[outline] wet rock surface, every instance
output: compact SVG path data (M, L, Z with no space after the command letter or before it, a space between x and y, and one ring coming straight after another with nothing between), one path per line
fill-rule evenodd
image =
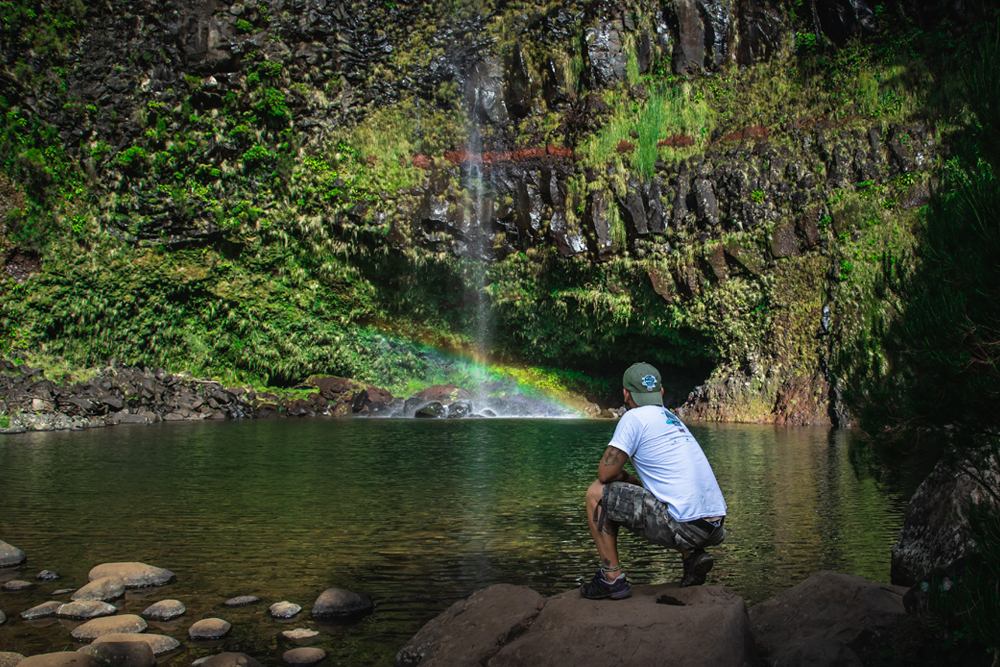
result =
M72 652L58 652L27 657L19 663L19 667L104 667L104 663L94 656Z
M62 603L55 601L48 601L21 612L20 617L26 620L32 620L45 617L54 616Z
M122 597L125 592L125 583L119 576L106 576L91 580L89 583L80 588L72 594L71 599L75 601L107 601L116 599Z
M165 569L139 562L122 562L118 563L105 563L92 568L88 575L89 580L93 582L106 577L115 577L120 579L126 588L138 588L165 585L175 578L173 572Z
M320 636L320 633L314 630L303 628L297 628L292 630L287 630L280 633L281 637L287 640L295 642L306 642Z
M0 541L0 568L13 567L21 564L25 562L27 558L25 553L18 548L3 541Z
M224 652L204 659L199 663L203 667L262 667L261 663L254 658L244 653L234 652Z
M174 650L180 646L180 642L170 636L145 633L129 633L125 634L121 633L113 633L100 636L93 641L94 645L109 642L142 642L147 644L156 656Z
M247 595L245 596L239 596L228 599L221 604L227 607L241 607L256 603L261 601L259 597Z
M369 596L338 588L328 588L319 595L312 608L311 613L313 618L322 619L347 617L356 616L368 613L373 609L373 604Z
M183 603L177 600L162 600L151 605L144 610L141 615L145 618L158 621L169 621L178 618L186 613L186 609Z
M301 612L301 606L287 601L280 601L269 606L268 613L273 617L279 619L289 619Z
M216 618L208 618L197 621L189 628L188 633L189 637L193 640L207 640L218 639L226 635L232 627L230 623L222 619Z
M150 646L144 642L106 642L81 648L79 652L94 656L114 667L155 667L156 659Z
M147 624L141 617L131 614L95 618L71 630L71 636L75 639L83 641L92 640L105 635L141 633L147 629Z
M55 572L48 570L42 570L35 576L35 580L41 582L50 582L59 579L60 575Z
M0 587L0 590L8 592L18 592L27 590L34 587L35 583L24 580L15 579L4 582Z
M63 618L74 619L89 619L112 615L117 612L117 607L106 602L100 601L75 601L61 605L57 610L57 615Z
M22 654L15 652L0 652L0 667L17 667L18 664L24 660L24 656Z
M305 666L314 665L325 659L327 654L324 650L317 648L297 648L287 651L282 655L282 659L285 664L295 666Z

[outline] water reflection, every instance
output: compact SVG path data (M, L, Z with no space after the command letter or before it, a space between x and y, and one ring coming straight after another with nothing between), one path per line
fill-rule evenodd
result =
M178 598L189 608L185 623L164 632L185 642L176 665L210 651L186 644L186 627L203 616L220 616L237 626L226 647L277 658L286 647L274 637L287 628L265 615L268 604L287 599L306 608L292 625L322 629L326 640L318 643L345 664L383 664L422 623L475 589L495 582L524 583L547 595L574 588L597 567L581 501L615 425L611 422L564 420L283 420L125 427L89 432L0 436L0 537L29 553L26 578L47 567L65 578L20 594L2 594L0 607L10 617L48 598L50 590L85 583L89 567L105 561L140 560L174 570L179 581L142 599L122 601L120 613L139 613L156 599ZM709 582L727 584L754 604L824 568L888 581L889 551L898 531L905 497L856 478L847 455L851 433L760 426L696 425L692 427L713 465L730 508L728 541L716 549L717 563ZM333 585L371 594L377 613L358 625L319 628L306 617L315 595ZM630 578L640 584L679 579L679 556L622 535L622 556ZM40 652L59 649L72 642L62 627L13 622L0 628L0 651ZM264 601L246 608L222 609L224 599L251 593Z

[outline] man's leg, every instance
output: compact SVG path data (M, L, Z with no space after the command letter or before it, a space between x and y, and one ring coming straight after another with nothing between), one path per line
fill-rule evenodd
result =
M615 580L620 571L620 564L617 547L617 539L619 524L612 521L608 517L604 507L600 503L603 495L604 485L599 480L595 480L586 493L587 515L591 534L595 542L600 558L602 567L612 571L605 573L605 580L611 582Z

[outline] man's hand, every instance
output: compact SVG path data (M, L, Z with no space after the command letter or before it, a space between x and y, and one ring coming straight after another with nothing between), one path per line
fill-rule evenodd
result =
M641 486L641 482L634 476L624 470L624 466L629 457L623 452L615 447L609 446L606 451L598 470L598 479L602 484L606 484L614 482L624 482Z

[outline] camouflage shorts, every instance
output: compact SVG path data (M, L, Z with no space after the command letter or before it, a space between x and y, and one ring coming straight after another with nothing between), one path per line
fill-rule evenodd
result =
M697 525L693 522L679 523L667 512L667 504L661 501L643 487L620 482L615 482L604 486L601 502L606 510L608 519L624 526L631 531L653 543L670 548L690 551L718 544L724 540L726 531L721 525L710 530L706 529L707 524Z

